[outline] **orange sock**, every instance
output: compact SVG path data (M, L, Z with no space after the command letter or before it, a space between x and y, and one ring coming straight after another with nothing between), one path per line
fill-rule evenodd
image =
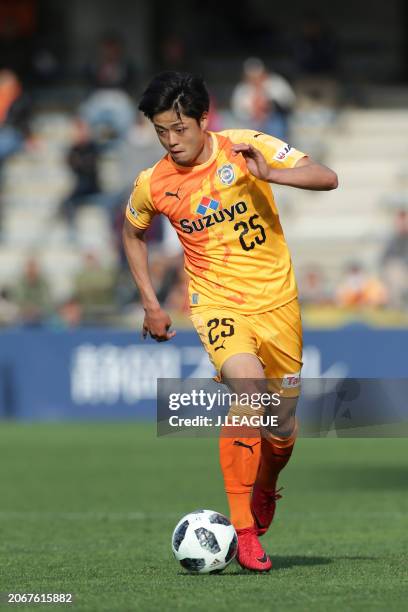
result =
M256 479L256 484L266 491L275 491L279 474L289 461L294 447L297 433L297 426L291 436L286 438L281 438L273 435L265 431L262 432L261 455L259 469Z
M259 432L252 437L227 437L225 429L221 435L219 443L220 451L220 462L224 478L225 488L230 509L230 515L231 521L236 529L240 529L252 526L253 522L253 517L250 508L250 504L252 489L258 470L261 451L261 440Z

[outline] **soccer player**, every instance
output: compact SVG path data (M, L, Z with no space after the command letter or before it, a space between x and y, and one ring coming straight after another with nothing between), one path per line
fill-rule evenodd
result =
M160 306L150 280L144 234L155 214L165 214L177 232L185 253L185 269L190 278L189 295L192 322L221 379L234 390L252 392L264 385L270 391L276 389L282 398L279 427L258 427L249 432L226 427L220 438L220 460L232 521L238 533L238 562L245 568L255 571L268 571L272 565L258 538L269 529L275 511L278 475L290 458L296 438L295 406L299 394L302 351L301 321L294 273L270 183L311 190L329 190L337 188L337 176L332 170L315 162L308 156L270 135L249 130L234 129L216 133L207 131L209 96L203 81L199 76L174 72L163 72L154 77L143 94L139 108L152 122L166 155L152 167L139 173L127 206L123 234L124 244L132 274L139 289L145 313L143 332L161 343L174 337L169 316ZM230 408L230 415L241 417L251 414L251 407L238 403Z

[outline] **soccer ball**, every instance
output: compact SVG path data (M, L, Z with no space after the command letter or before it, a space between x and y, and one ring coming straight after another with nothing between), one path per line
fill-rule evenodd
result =
M177 524L172 535L172 548L174 556L186 570L192 573L208 573L222 570L235 558L238 542L235 530L228 518L216 511L201 509L185 515Z

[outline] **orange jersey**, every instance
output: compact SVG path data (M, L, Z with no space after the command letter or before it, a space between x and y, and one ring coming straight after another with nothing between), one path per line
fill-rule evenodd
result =
M155 214L161 213L167 216L176 230L184 250L186 271L190 277L189 292L191 306L197 308L217 305L237 309L244 314L256 314L277 308L297 297L297 290L289 252L280 223L277 209L270 184L255 177L248 171L245 160L241 154L233 156L232 144L249 143L260 150L270 165L277 168L291 168L305 155L272 136L248 130L234 130L211 134L213 147L211 157L203 164L190 167L178 166L168 154L153 167L141 172L136 181L126 209L126 216L130 223L140 229L147 228Z

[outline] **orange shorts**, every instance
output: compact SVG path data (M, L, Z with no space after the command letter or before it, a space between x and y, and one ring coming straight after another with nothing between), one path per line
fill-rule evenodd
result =
M233 309L214 307L193 310L191 319L210 358L219 376L224 362L233 355L237 354L248 353L256 355L263 365L266 378L276 383L271 385L275 388L279 387L281 392L290 397L296 397L300 391L300 373L302 365L302 330L299 304L296 299L278 308L261 314L247 315L240 313Z

